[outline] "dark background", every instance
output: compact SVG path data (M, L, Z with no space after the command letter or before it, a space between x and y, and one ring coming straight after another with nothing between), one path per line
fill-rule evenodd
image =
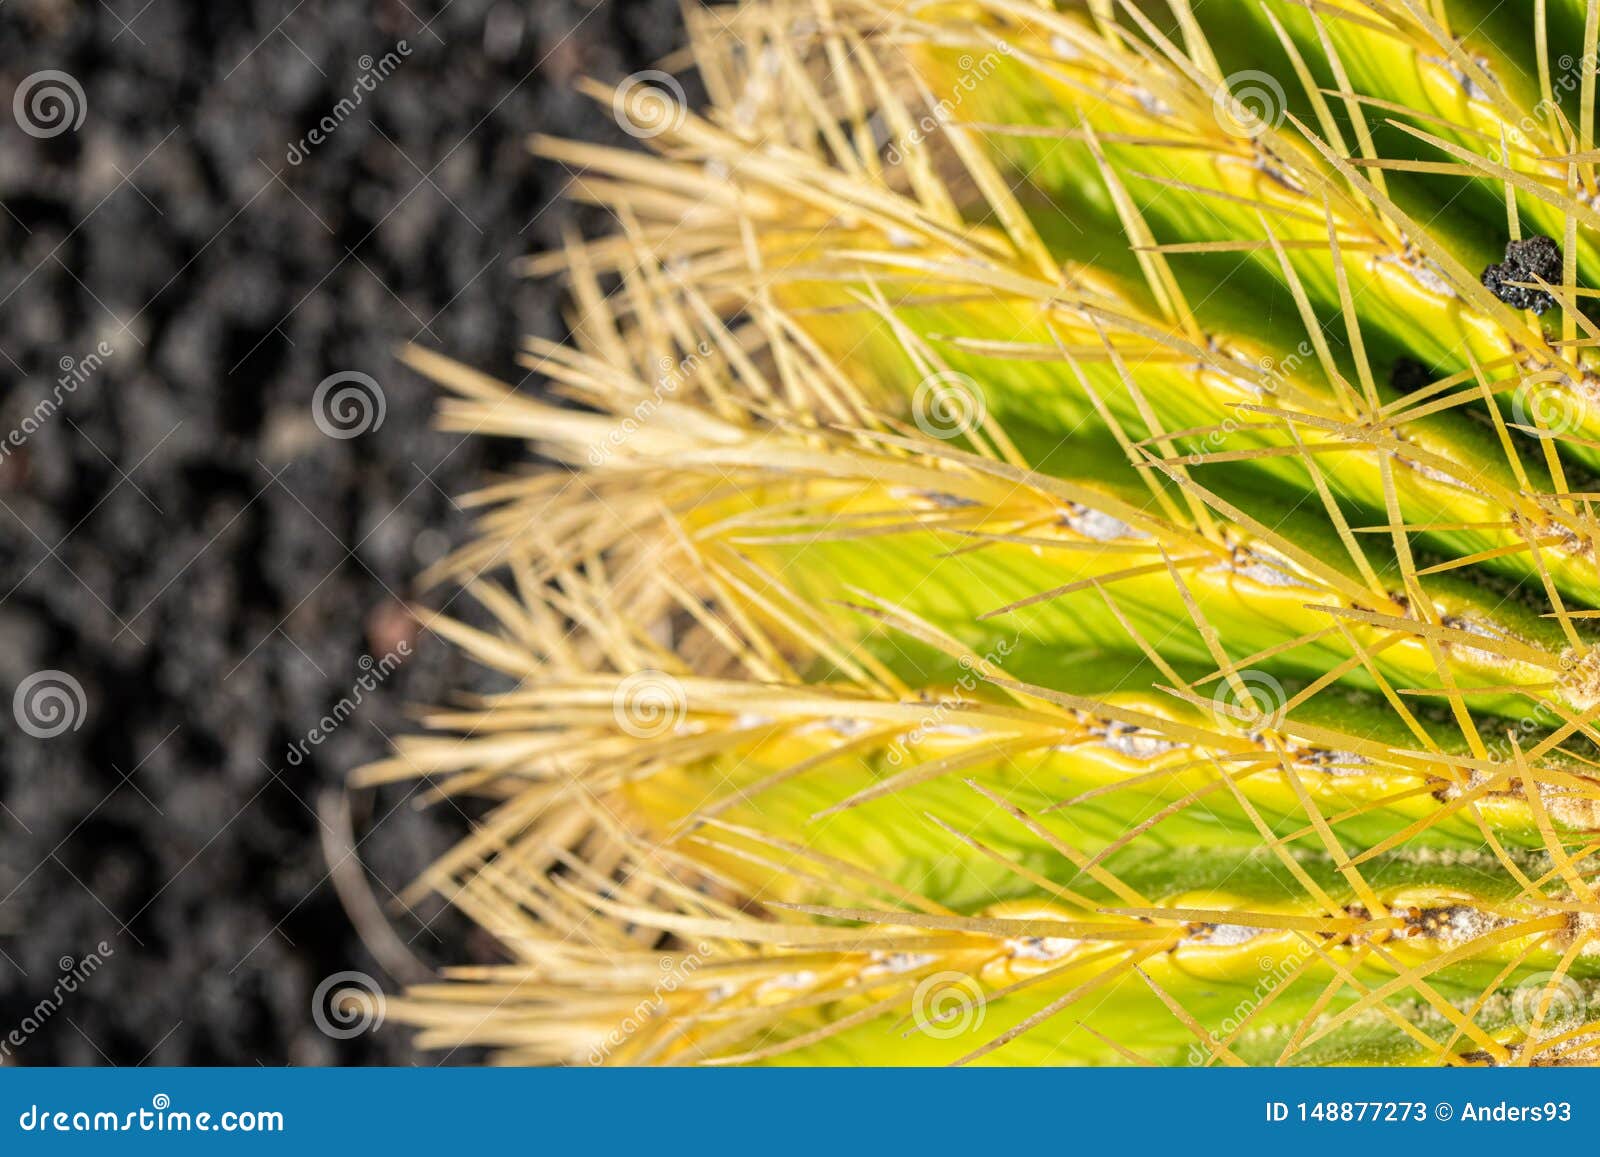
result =
M403 614L418 570L463 539L469 522L451 499L522 459L521 447L432 431L433 387L395 363L396 345L415 339L533 390L514 359L521 334L561 335L561 287L519 279L516 259L558 243L563 225L601 226L560 199L569 174L526 150L532 132L626 142L609 111L573 91L582 74L611 81L661 62L682 36L675 0L375 0L0 0L0 438L51 393L65 357L81 363L103 340L115 351L0 468L0 1042L103 940L113 951L4 1061L9 1064L455 1063L472 1057L416 1053L398 1025L339 1041L317 1030L310 1007L317 984L339 970L363 970L388 989L439 964L497 959L495 947L437 900L408 911L394 897L467 821L451 804L419 810L411 786L351 797L356 857L335 855L341 878L382 905L398 935L374 956L334 891L323 843L344 840L336 805L348 770L382 754L413 708L474 686L480 676ZM370 374L385 395L383 424L348 441L325 436L311 419L317 383L340 370ZM71 74L88 105L80 128L43 141L21 132L11 101L23 79L44 68ZM13 724L12 697L19 683L40 670L64 671L82 686L87 706L76 730L36 739ZM297 767L287 753L358 681L362 656L380 657L405 640L412 657ZM401 39L411 53L322 144L291 165L288 151ZM449 590L422 595L433 607L450 603Z

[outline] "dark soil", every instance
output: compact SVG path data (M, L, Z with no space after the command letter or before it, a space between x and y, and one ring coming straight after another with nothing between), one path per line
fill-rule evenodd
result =
M438 900L407 910L394 897L467 821L452 805L419 810L408 786L352 798L363 880L392 921L404 951L369 952L331 884L324 846L348 770L383 753L414 707L476 685L479 675L402 613L416 572L465 536L468 521L451 501L523 449L432 431L433 387L395 363L396 345L415 339L535 390L513 359L522 333L561 336L559 287L519 280L515 259L558 242L563 225L598 226L560 201L567 174L525 149L534 131L623 143L609 112L573 91L580 74L612 80L660 62L681 36L676 0L584 4L573 0L229 0L8 0L0 19L0 440L58 393L61 405L0 459L0 1053L8 1064L438 1063L472 1058L415 1053L397 1025L338 1040L315 1027L312 993L332 973L358 969L392 991L404 971L496 957L496 948ZM45 140L22 132L10 99L24 79L45 68L69 73L87 100L81 126ZM370 375L384 394L383 423L353 439L327 437L312 419L317 384L346 370ZM43 739L14 724L13 693L41 671L63 672L83 688L77 728ZM412 656L319 745L303 742L376 660L406 642ZM297 165L289 153L402 39L410 52ZM57 982L98 955L98 971L62 995ZM86 380L58 390L66 364Z

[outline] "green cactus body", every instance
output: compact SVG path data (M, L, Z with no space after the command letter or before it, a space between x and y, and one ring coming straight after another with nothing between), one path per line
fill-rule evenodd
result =
M1600 456L1594 107L1596 4L1431 0L891 3L887 0L754 1L689 17L711 108L698 115L633 84L605 98L653 153L540 141L539 149L584 173L574 191L615 211L619 231L530 264L572 278L572 340L528 342L526 365L550 385L535 398L418 349L407 359L448 388L447 428L528 439L547 466L482 492L481 535L431 577L464 584L495 620L492 631L431 615L433 629L509 679L507 691L436 713L361 783L413 779L492 802L485 820L424 879L499 939L504 962L460 968L390 1004L431 1045L488 1044L507 1062L662 1064L1568 1064L1592 1061L1600 1027L1600 811L1598 490Z

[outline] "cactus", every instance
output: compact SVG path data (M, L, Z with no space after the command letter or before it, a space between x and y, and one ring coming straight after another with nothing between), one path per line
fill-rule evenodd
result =
M528 340L525 365L547 388L520 392L422 349L405 356L448 390L445 427L529 441L545 466L482 491L480 535L429 577L465 587L493 620L489 630L434 614L430 628L506 678L506 690L435 712L361 783L424 777L440 793L488 800L486 818L423 879L499 940L504 962L461 968L390 1003L426 1046L484 1045L514 1064L1579 1064L1592 1059L1600 1030L1600 781L1599 415L1595 115L1596 0L1208 0L751 1L687 14L709 109L693 114L659 84L596 91L649 150L538 140L619 227L529 265L571 279L571 341Z

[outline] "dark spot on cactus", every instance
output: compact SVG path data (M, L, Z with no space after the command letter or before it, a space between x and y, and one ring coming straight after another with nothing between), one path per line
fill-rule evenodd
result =
M1560 248L1552 239L1542 236L1534 236L1518 241L1509 242L1506 247L1504 263L1488 265L1482 276L1482 283L1499 299L1515 308L1532 310L1542 314L1556 305L1555 299L1543 290L1516 284L1531 282L1535 276L1553 285L1561 281L1562 257Z
M1402 356L1396 359L1391 368L1389 376L1389 383L1392 388L1403 394L1409 394L1431 383L1433 379L1432 371L1424 364L1412 357Z

